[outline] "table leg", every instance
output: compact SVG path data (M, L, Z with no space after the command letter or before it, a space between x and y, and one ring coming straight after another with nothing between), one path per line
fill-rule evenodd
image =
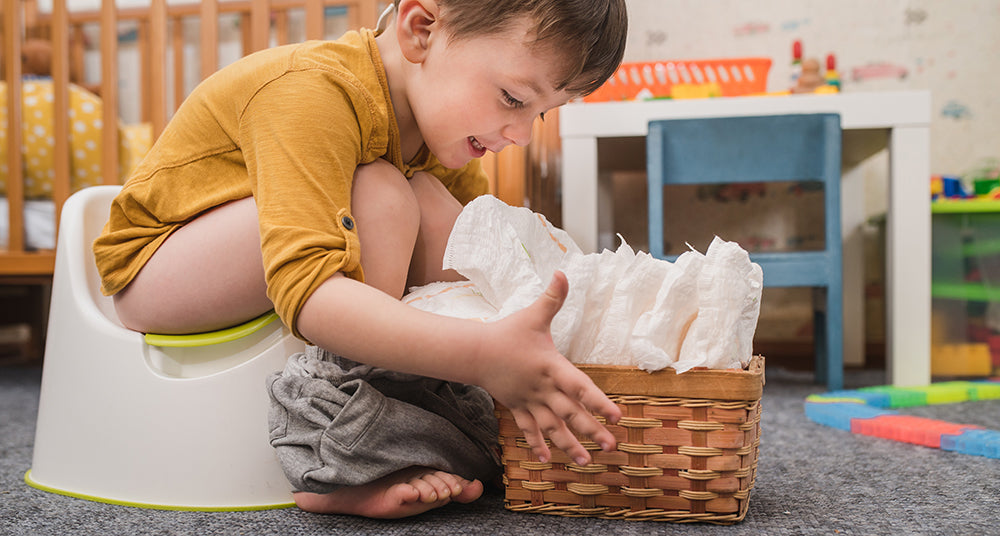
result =
M596 138L569 138L562 139L563 162L562 181L562 227L573 238L584 253L596 252L598 245L598 173L597 142Z
M896 386L917 386L930 384L931 256L931 217L929 187L930 172L928 159L930 134L927 126L893 128L890 134L890 170L887 232L886 287L887 321L887 362L890 382Z

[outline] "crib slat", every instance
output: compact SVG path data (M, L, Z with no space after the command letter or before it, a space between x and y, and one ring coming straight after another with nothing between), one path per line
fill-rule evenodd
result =
M9 60L5 62L5 79L7 83L7 163L8 169L7 192L9 221L8 230L8 251L15 253L24 253L24 224L23 220L24 194L22 179L23 160L21 147L23 142L22 121L22 89L21 85L22 69L20 61L13 60L21 57L21 29L23 25L23 8L17 0L3 0L4 14L3 20L4 30L4 55Z
M69 36L67 31L69 19L66 0L53 0L52 26L59 30L51 32L53 52L52 70L53 90L53 118L54 150L53 161L54 165L53 196L57 229L62 206L71 193L70 148L69 144L70 130L69 111L70 107L69 96L70 69L69 60Z
M70 23L72 30L72 35L70 42L71 73L78 73L80 81L84 81L84 60L86 37L84 32L82 23L74 20Z
M149 98L151 82L149 54L149 26L150 24L148 19L137 20L136 33L136 37L138 55L140 59L139 64L139 85L140 89L138 97L140 108L140 117L142 122L150 123L152 101Z
M379 14L378 9L377 2L370 0L345 0L342 4L348 6L348 19L350 28L357 28L361 27L375 29L377 20Z
M274 13L274 23L275 41L278 46L290 43L289 42L289 21L288 12L284 10L280 10Z
M166 74L167 8L165 0L152 0L150 11L149 31L149 62L150 70L149 74L151 87L148 96L150 100L150 121L152 125L154 139L159 136L166 124ZM181 60L174 58L175 62Z
M172 31L171 44L173 63L174 80L172 94L173 100L173 104L172 108L166 108L166 103L164 115L166 116L166 110L171 109L175 111L180 105L185 95L185 71L186 59L184 53L184 19L180 17L167 18L172 22ZM155 132L153 136L158 136Z
M102 75L101 94L103 104L102 153L102 180L104 184L119 184L119 160L117 123L119 118L118 94L118 15L114 0L102 0L101 6L100 33Z
M22 8L20 14L24 29L36 27L38 19L38 4L37 0L23 0L20 3ZM31 34L26 32L26 37L45 37L35 34Z
M270 30L270 2L267 0L252 0L250 12L250 49L243 52L247 54L265 49L269 46Z
M219 6L217 0L206 0L201 2L200 46L201 78L203 80L215 72L218 68L219 29L218 24Z
M305 38L308 40L323 39L325 30L325 12L323 0L306 0L305 5Z

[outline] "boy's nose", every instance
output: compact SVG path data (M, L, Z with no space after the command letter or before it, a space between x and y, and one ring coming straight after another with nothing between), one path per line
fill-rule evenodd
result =
M512 143L519 146L527 146L531 141L534 118L515 121L507 125L502 132L503 137Z

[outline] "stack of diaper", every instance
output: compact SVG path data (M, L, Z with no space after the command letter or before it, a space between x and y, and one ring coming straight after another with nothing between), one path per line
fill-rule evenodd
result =
M671 263L634 250L623 241L617 250L585 255L565 232L551 225L544 217L525 208L512 207L491 196L482 196L467 205L457 220L446 250L443 268L456 270L469 280L464 283L437 283L413 289L403 300L417 308L445 315L489 321L500 319L527 306L543 293L556 269L566 273L570 289L563 307L552 321L552 336L558 350L574 363L628 365L651 371L671 367L680 373L695 367L720 368L744 368L751 358L752 341L758 319L762 284L762 271L736 243L715 238L704 255L692 249Z

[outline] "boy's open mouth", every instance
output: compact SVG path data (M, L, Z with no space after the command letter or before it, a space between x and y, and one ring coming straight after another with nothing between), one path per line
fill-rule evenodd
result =
M486 147L479 143L477 139L473 136L469 136L468 138L470 142L474 149L478 151L485 151Z

